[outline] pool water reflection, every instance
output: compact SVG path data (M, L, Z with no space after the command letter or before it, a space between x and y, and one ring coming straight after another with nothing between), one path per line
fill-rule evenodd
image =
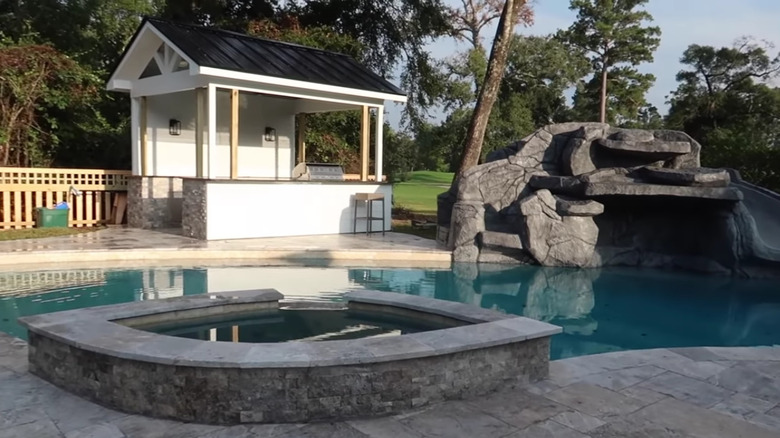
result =
M744 279L651 270L623 269L582 270L525 266L511 267L492 265L456 265L450 270L295 267L150 268L143 269L21 273L0 273L0 330L24 338L25 332L15 322L17 317L54 311L188 294L273 287L287 296L321 300L339 300L342 293L351 289L370 289L418 295L473 304L549 322L563 327L563 333L552 338L552 359L612 351L659 347L780 345L780 286L776 280Z

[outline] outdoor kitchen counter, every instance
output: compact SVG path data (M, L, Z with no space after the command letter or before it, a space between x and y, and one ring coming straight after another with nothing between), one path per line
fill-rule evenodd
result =
M354 198L358 192L384 195L384 221L373 221L372 231L389 231L391 227L392 185L387 183L326 180L309 181L295 180L227 179L203 179L185 178L182 187L182 227L184 235L204 240L213 240L335 234L365 232L367 224L365 220L358 221L357 230L353 230L353 223L355 203ZM366 216L364 203L358 203L357 216ZM376 209L373 216L380 216Z

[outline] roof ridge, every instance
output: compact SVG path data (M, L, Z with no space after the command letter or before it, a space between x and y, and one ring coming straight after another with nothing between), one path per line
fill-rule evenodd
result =
M174 26L221 34L228 34L240 38L252 40L257 40L273 44L287 46L296 49L300 49L308 51L319 52L346 58L353 60L351 56L341 53L329 50L322 49L289 42L260 37L234 31L213 27L183 23L154 17L146 17L145 21L153 23L157 22Z

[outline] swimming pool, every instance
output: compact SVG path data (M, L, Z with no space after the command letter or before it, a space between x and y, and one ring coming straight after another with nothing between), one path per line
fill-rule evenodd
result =
M62 310L208 292L266 288L275 288L289 297L331 301L338 300L346 290L371 289L417 295L474 304L544 321L563 327L563 333L552 338L551 359L614 351L662 347L779 345L780 341L780 285L776 280L744 279L662 271L618 268L587 270L525 266L511 267L492 265L455 265L450 270L363 268L280 267L237 266L227 267L187 267L124 269L105 269L0 273L0 331L24 338L27 334L16 322L17 317Z

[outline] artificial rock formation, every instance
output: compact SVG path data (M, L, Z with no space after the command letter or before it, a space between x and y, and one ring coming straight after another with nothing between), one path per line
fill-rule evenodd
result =
M700 145L685 133L665 130L654 131L621 129L598 123L567 123L547 126L504 149L491 153L486 163L468 170L450 190L439 197L439 227L450 230L445 235L456 262L534 263L549 266L592 267L618 265L686 268L712 272L744 272L748 264L763 265L780 261L780 249L767 246L760 238L750 212L742 203L743 196L727 170L700 168Z

